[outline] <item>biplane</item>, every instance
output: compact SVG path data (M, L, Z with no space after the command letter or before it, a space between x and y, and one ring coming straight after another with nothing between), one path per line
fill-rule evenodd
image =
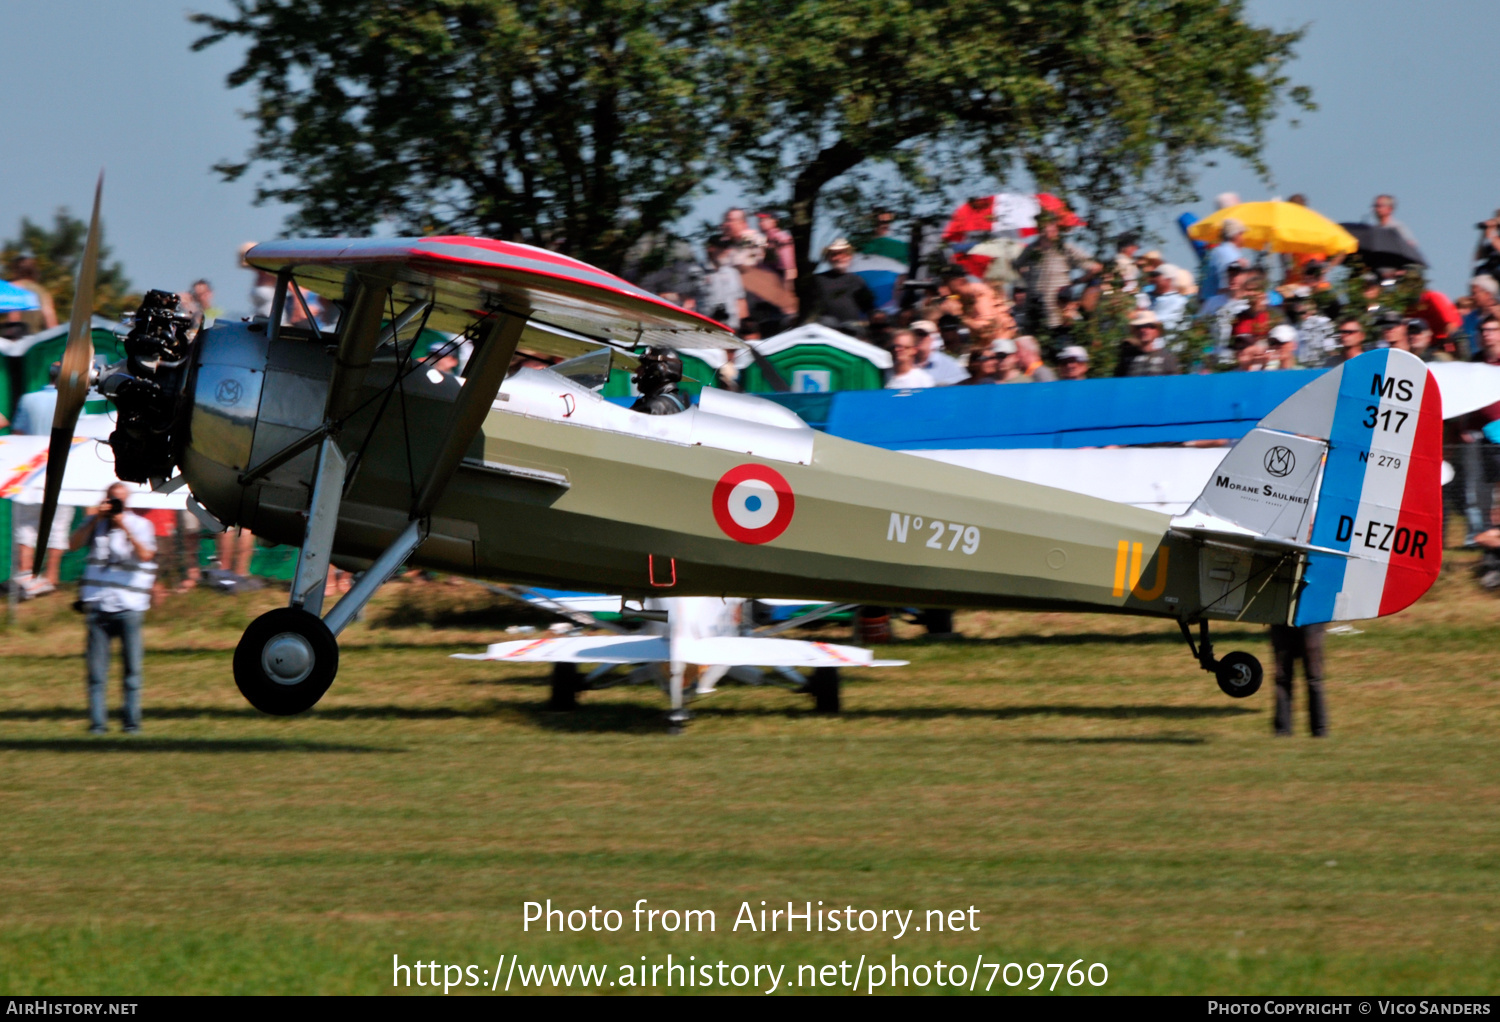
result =
M1120 612L1177 621L1191 653L1232 697L1260 687L1260 662L1244 651L1215 658L1208 628L1213 620L1299 625L1395 613L1423 595L1438 573L1441 557L1441 398L1424 364L1402 351L1373 351L1330 371L1280 404L1239 442L1186 514L1171 515L861 445L814 431L785 408L748 395L708 389L680 415L644 416L602 400L590 381L611 366L631 366L641 347L734 348L740 343L727 328L575 259L524 245L472 237L286 240L256 246L246 260L277 278L270 317L215 325L191 336L171 294L148 294L124 343L128 356L94 381L119 411L111 442L120 478L190 491L189 507L207 519L301 548L289 602L249 624L234 654L234 681L256 708L293 715L316 704L338 672L338 635L402 563L498 580L626 595L776 597L903 606ZM98 193L62 372L43 512L51 515L79 409L93 375L87 318L97 255ZM456 375L435 369L443 348L418 357L415 338L431 326L473 346ZM323 583L330 563L363 573L350 592L325 612ZM339 309L336 329L320 327L306 297L310 290ZM510 369L519 351L569 359L552 369Z

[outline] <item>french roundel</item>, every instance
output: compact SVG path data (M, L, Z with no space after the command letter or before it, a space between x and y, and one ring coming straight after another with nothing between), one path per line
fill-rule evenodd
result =
M716 522L725 534L740 543L757 544L769 542L782 534L791 522L795 507L795 498L790 486L780 473L764 465L746 464L731 469L720 478L713 491L712 508Z

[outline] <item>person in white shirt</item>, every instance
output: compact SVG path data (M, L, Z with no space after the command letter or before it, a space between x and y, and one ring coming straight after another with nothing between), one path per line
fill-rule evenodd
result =
M895 332L892 336L892 352L894 365L885 385L885 389L901 389L928 388L936 385L932 375L926 370L917 365L918 351L917 338L911 330L903 329Z
M156 539L151 522L127 510L128 486L117 482L108 489L105 499L71 536L72 549L89 549L80 589L80 602L85 613L87 632L86 661L91 734L103 734L106 730L106 687L109 671L110 639L120 638L124 670L124 731L135 734L141 727L141 693L143 656L142 621L149 606L156 572Z
M944 350L944 343L939 331L921 328L918 324L913 324L912 332L916 342L917 351L916 364L930 375L936 386L946 386L961 383L970 376L965 366ZM920 321L924 325L931 326L930 321Z
M1297 360L1304 366L1315 367L1325 365L1338 348L1338 344L1332 319L1320 313L1308 298L1296 297L1286 303L1291 320L1297 330Z
M1169 263L1163 263L1155 271L1155 296L1151 305L1151 311L1155 312L1161 322L1164 331L1169 334L1178 329L1185 315L1188 298L1178 288L1179 268Z

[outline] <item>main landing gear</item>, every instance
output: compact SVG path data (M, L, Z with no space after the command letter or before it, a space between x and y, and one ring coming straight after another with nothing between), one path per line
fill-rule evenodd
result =
M1209 624L1207 620L1199 620L1199 638L1196 644L1187 621L1179 620L1179 626L1192 654L1204 670L1214 673L1220 689L1232 698L1244 698L1254 694L1260 688L1263 678L1263 670L1258 658L1246 652L1234 651L1217 661L1213 655L1213 646L1209 636Z
M378 589L426 538L425 523L412 520L329 613L320 617L345 468L343 456L333 439L325 437L320 452L307 531L292 584L291 605L269 611L250 624L234 652L233 671L237 687L251 704L263 712L284 716L300 714L319 702L339 670L338 634L351 623Z
M299 607L282 607L270 611L256 619L246 630L235 652L233 664L236 685L247 700L257 709L268 714L287 716L303 712L317 703L330 686L338 671L339 649L335 636L321 618Z

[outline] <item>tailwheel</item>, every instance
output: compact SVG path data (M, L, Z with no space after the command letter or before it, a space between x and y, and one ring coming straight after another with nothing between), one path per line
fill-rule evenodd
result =
M1215 672L1218 684L1223 692L1233 698L1244 698L1254 694L1260 688L1263 678L1262 665L1256 657L1243 651L1234 651L1219 660Z
M577 693L585 688L576 664L559 662L554 664L552 669L550 698L547 706L548 710L567 711L578 709Z
M258 618L246 629L235 651L233 668L236 685L251 705L265 713L286 716L302 713L317 703L329 687L338 670L339 650L335 636L319 617L300 608L285 607L272 610Z
M815 712L827 714L836 714L840 712L840 680L838 667L818 667L813 670L804 690L815 698Z

